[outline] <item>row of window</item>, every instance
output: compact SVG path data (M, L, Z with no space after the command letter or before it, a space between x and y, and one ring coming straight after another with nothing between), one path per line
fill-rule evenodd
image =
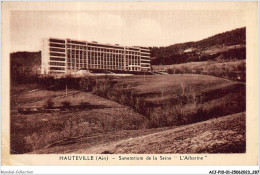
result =
M65 68L63 67L49 67L49 70L65 70Z
M112 56L118 56L122 57L125 55L121 54L118 54L114 53L110 54L97 52L89 52L88 56L89 55L93 55L98 56L96 55L101 56L106 56L106 55L111 57ZM134 56L139 57L139 54L128 54L125 56Z
M65 48L65 45L63 44L50 43L49 46L52 47Z
M68 40L68 43L76 44L85 45L87 44L84 42L76 41Z
M119 62L117 61L121 62L124 62L124 59L116 57L105 57L101 59L100 57L92 57L88 59L83 58L79 59L78 59L74 57L70 57L69 56L68 61L73 60L75 61L75 59L77 63L78 62L80 61L81 62L85 60L98 60L106 62L106 61L110 61ZM127 57L126 62L130 61L135 62L140 62L140 59L138 58L134 58L135 57L131 58L128 58Z
M50 51L63 52L65 52L65 49L54 48L50 48Z
M103 62L111 61L116 62L123 62L125 61L121 58L120 58L112 57L114 58L108 57L103 58L105 59L99 59L95 57L91 57L93 58L86 59L82 58L83 59L68 58L68 62L86 62L88 60L90 63L90 60L97 60ZM126 61L126 63L130 62L139 63L140 61L140 60L138 57L137 59L131 58L127 58ZM65 58L54 57L50 57L50 60L53 61L63 61L64 63L65 59ZM141 60L141 62L148 63L149 63L149 60Z
M81 67L87 67L85 68L89 67L90 68L96 65L97 66L105 67L108 66L117 66L124 67L124 66L123 62L116 63L116 64L113 62L107 62L102 64L102 63L98 61L94 61L90 64L89 62L88 66L86 63L80 63L82 64L76 63L75 65L75 62L69 62L67 65L69 69L72 69L76 67L80 67L78 66L81 65ZM62 63L50 62L50 65L53 66L65 66L65 63ZM63 67L50 67L50 70L65 70L65 68ZM129 65L134 66L139 66L141 65L137 65L137 64L132 63ZM140 67L150 67L150 65L143 65ZM126 66L128 66L127 64Z
M84 49L85 51L87 47L85 46L71 45L67 45L67 48L80 49Z
M141 50L141 53L150 53L150 49L146 49L148 50Z
M52 65L57 66L65 66L65 63L57 62L51 62L48 64Z
M108 55L109 56L114 55L117 56L115 55L123 56L123 55L119 53L120 54L114 54L116 53L110 54L103 53L97 52L89 52L88 56L89 55L93 55L98 56ZM67 50L67 54L68 56L73 55L82 55L86 56L87 53L85 52L72 50L72 52L68 51ZM130 55L139 56L139 54L138 54L128 54L125 56L132 56Z
M106 46L101 46L104 48L96 47L92 46L92 47L83 46L75 45L71 45L67 44L67 48L80 49L84 49L85 51L88 47L89 50L95 50L99 51L106 50L116 50L117 49L117 51L121 51L125 49L123 48L119 49L121 48L112 48L114 47L111 48L107 47L108 49L104 49L106 48Z
M120 61L119 62L117 61L109 61L95 60L87 60L89 61L83 60L79 62L79 61L72 60L68 60L68 63L82 63L86 64L88 61L88 64L114 64L117 65L117 64L121 65L119 64L123 65L125 63ZM130 63L134 63L139 64L137 62L132 62Z
M142 62L150 63L150 60L141 59L141 63Z
M141 59L140 57L136 56L126 56L125 58L123 57L119 55L120 56L114 55L110 55L112 56L106 55L88 55L88 56L73 54L75 55L67 55L68 60L69 59L71 58L82 59L104 59L102 60L109 59L120 59L124 60L126 58L127 59L133 59L144 60L148 60L146 59ZM148 61L150 61L149 59Z
M97 57L98 56L102 58L125 58L121 55L117 55L115 54L109 55L111 54L104 54L100 53L102 54L94 53L90 53L88 56L88 58L93 57ZM126 55L126 58L131 58L140 59L140 57L136 55Z
M61 56L65 57L65 54L61 53L58 53L50 52L50 56Z
M101 69L116 70L124 70L124 67L119 65L120 66L116 65L89 65L87 68L87 65L82 64L78 64L75 66L76 65L69 67L68 66L68 70L73 70L88 69L86 68L93 69ZM126 67L126 70L135 71L139 71L142 69L139 67Z
M135 48L127 48L128 50L139 51L139 49Z
M93 61L97 62L96 61L100 62L104 62L104 63L108 62L112 62L119 63L117 62L122 63L124 62L121 60L102 60L98 59L97 61L97 59L93 59L86 61L86 60L68 59L68 62L85 63L83 62L95 62ZM134 61L130 61L128 62L133 62L138 63L138 61L136 60Z
M104 64L104 65L108 64L117 65L117 64L120 65L124 65L124 62L120 60L121 61L115 60L117 61L113 60L105 60L107 61L101 60L91 60L85 61L87 60L80 60L70 59L69 58L68 63L73 63L73 64L77 63L77 64L79 63L84 64L88 63L89 64ZM137 61L139 60L129 60L128 62L127 60L125 64L128 65L128 64L133 65L139 65L141 64Z
M95 48L98 47L108 48L115 49L124 49L124 47L116 46L105 45L97 44L89 43L88 46L91 46Z
M141 65L141 67L150 67L150 65Z
M68 65L67 63L68 67L75 67L75 65L89 65L87 66L96 65L111 66L122 66L123 68L124 64L123 63L117 64L113 64L112 62L108 62L105 64L103 64L99 62L94 62L90 64L91 63L88 64L84 63L78 64L80 63L76 63L76 64L72 62L73 63L68 63Z
M151 49L146 49L148 50L141 50L141 52L146 52L146 53L151 51L149 50Z
M60 43L64 44L65 42L65 40L53 39L49 39L50 42Z
M92 52L97 53L101 53L99 52L104 53L110 53L125 54L140 55L141 55L140 52L136 52L124 51L113 50L103 49L105 50L101 49L102 50L96 49L88 49L89 54L90 53L94 53ZM68 49L67 52L68 54L73 53L84 53L82 52L86 53L86 51L81 50L77 50L73 49L72 51L72 49Z
M139 55L144 56L150 56L150 53L142 53Z
M111 49L98 48L94 47L88 47L88 50L91 51L96 51L109 52L114 51L112 52L119 53L123 53L124 50L122 49L119 50Z
M107 61L111 61L109 60L116 62L121 61L119 62L124 62L124 59L116 57L105 57L101 59L100 57L92 57L88 59L87 60L101 60L105 62ZM140 62L140 60L141 59L137 58L131 57L133 58L128 58L127 57L126 62L131 61L136 62ZM72 60L70 59L76 60L74 59L76 58L71 57L73 58L68 58L68 60ZM81 60L85 60L87 59L80 59ZM78 62L79 59L76 59Z
M50 60L57 61L65 61L65 58L55 57L50 57Z
M106 48L90 47L84 46L71 45L67 45L67 48L78 49L82 49L86 50L88 48L89 51L99 51L108 52L113 51L117 53L121 53L120 52L122 53L126 50L122 49L118 49ZM137 53L141 52L137 49L127 49L126 53L127 52L133 52ZM150 51L141 51L142 53L146 53Z
M77 50L72 50L72 52L68 51L67 50L67 54L68 56L72 55L76 55L78 58L78 55L82 55L86 56L86 52L81 51ZM101 56L106 55L111 56L111 55L115 56L118 54L106 54L98 52L90 52L89 55ZM50 52L50 55L53 56L64 56L66 55L62 53ZM50 48L50 51L65 52L63 51L65 50L61 49ZM138 55L137 56L140 54L136 54L134 56ZM129 56L131 55L127 55L125 56ZM121 56L123 55L118 55ZM132 52L131 54L133 54Z

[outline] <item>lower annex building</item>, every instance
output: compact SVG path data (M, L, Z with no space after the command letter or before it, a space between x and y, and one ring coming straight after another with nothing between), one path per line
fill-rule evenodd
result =
M95 42L80 41L76 40L66 39L47 38L43 39L42 46L42 53L41 74L68 74L82 70L87 70L100 69L120 71L151 71L150 58L150 50L146 47L133 46L133 47L122 46L117 44L116 45L106 44L102 44Z

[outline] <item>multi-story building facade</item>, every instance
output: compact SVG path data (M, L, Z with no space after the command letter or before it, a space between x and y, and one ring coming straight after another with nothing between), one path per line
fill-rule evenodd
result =
M148 48L135 46L131 47L121 46L117 44L116 45L106 44L101 44L96 42L78 41L79 40L64 39L48 38L43 40L42 47L42 61L41 70L42 74L61 73L69 74L81 70L103 69L107 70L126 71L150 71L151 67L150 62L150 51Z

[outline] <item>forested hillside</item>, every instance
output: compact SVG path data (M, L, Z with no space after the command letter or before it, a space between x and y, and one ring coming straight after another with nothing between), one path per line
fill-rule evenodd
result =
M10 56L10 64L11 80L17 82L21 82L28 81L37 74L37 69L40 68L41 62L41 53L40 51L38 52L19 52L11 53Z
M151 47L151 52L152 62L151 60L152 65L160 65L160 64L164 65L177 64L189 62L200 61L205 61L218 59L227 60L238 60L246 58L246 27L240 28L230 31L218 34L208 38L195 42L191 42L176 44L170 46L164 47Z

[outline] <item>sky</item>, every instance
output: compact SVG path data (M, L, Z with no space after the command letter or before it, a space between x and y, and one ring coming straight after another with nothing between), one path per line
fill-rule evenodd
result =
M186 10L143 11L141 10L115 11L41 11L12 11L10 18L10 36L11 52L20 51L37 51L41 50L41 40L46 37L67 38L88 41L95 41L102 43L118 44L128 46L167 46L178 43L193 41L197 41L219 33L246 26L245 18L242 11L234 10Z

